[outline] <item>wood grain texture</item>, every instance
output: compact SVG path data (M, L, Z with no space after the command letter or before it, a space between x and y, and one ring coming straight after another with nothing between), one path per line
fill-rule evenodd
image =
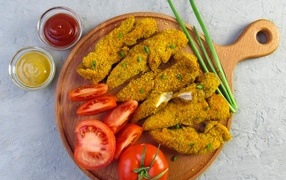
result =
M129 16L134 16L137 18L151 17L156 19L160 30L175 28L181 29L173 17L155 13L138 12L140 13L135 13L125 14L111 19L104 22L93 29L81 39L79 43L75 46L67 58L61 70L57 85L55 100L55 109L57 124L63 144L73 160L73 150L75 146L75 138L74 129L77 122L83 119L87 119L95 118L99 119L102 117L98 116L80 117L76 115L76 109L82 103L78 102L71 102L68 98L68 92L77 87L85 84L89 84L89 82L85 80L76 73L76 68L82 60L89 52L94 50L95 45L98 40L120 25L120 22ZM236 64L243 60L267 55L273 52L278 47L279 41L279 34L277 29L274 24L266 20L258 20L248 26L238 39L233 44L226 46L214 45L217 51L223 66L229 82L232 84L232 75L235 68ZM173 162L170 160L176 153L170 150L162 148L169 162L170 168L169 179L178 179L182 180L187 179L194 179L206 170L216 158L222 147L214 152L203 155L192 156L190 155L181 155L177 161ZM108 167L95 171L81 170L91 178L104 180L117 179L117 162L113 162ZM264 44L259 43L256 37L258 32L266 34L267 40ZM145 133L139 142L146 142L153 143L151 138ZM225 124L229 129L231 126L231 118ZM191 26L187 26L192 36L194 36ZM191 52L190 46L184 50Z

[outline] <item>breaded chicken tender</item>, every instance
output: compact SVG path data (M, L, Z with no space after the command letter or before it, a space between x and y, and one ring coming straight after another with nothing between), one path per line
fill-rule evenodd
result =
M149 40L144 42L145 47L149 48L150 54L148 59L148 65L152 71L156 71L156 69L162 64L160 63L165 63L169 61L170 57L182 49L186 46L188 41L186 35L181 31L173 29L169 29L171 30L165 30L161 35L155 36Z
M154 140L160 144L168 148L176 151L181 154L191 154L193 155L202 154L213 151L220 147L224 142L228 141L232 138L230 133L226 127L216 121L212 121L207 123L203 133L199 132L192 127L183 127L176 129L169 129L167 128L151 131L149 133Z
M187 39L185 35L182 31L177 30L166 30L155 35L134 46L129 52L125 58L114 67L107 79L107 83L110 89L113 89L123 84L127 81L133 78L137 75L146 73L148 71L152 70L156 72L159 66L163 61L165 63L169 61L171 56L186 46L187 42Z
M206 101L202 101L197 103L188 103L181 101L172 101L167 104L165 108L162 109L155 114L148 117L144 122L142 126L144 130L148 131L153 130L171 127L179 125L181 126L182 125L193 126L197 124L206 120L208 116L207 111L209 107L207 102Z
M137 44L137 42L139 39L148 38L158 31L157 24L155 20L151 18L143 18L135 21L134 28L132 31L127 34L123 36L125 45L130 46Z
M209 99L198 102L184 102L180 100L172 101L167 104L165 108L162 109L155 114L147 118L144 122L142 126L144 130L149 130L147 131L158 129L166 128L178 125L191 126L195 126L195 125L208 120L224 120L230 118L230 112L228 104L224 98L221 95L213 94Z
M181 53L184 55L180 55L181 60L177 60L177 62L168 68L159 73L154 80L154 87L148 99L141 104L139 106L135 111L132 117L131 121L134 123L151 115L156 113L159 109L164 107L160 105L161 96L164 96L165 93L172 93L177 91L189 84L194 82L196 78L200 75L201 71L198 63L196 57L188 53ZM164 103L165 106L170 99Z
M133 17L129 17L121 23L119 27L116 28L103 38L98 41L95 47L95 50L91 52L85 57L83 59L82 63L78 66L77 71L80 75L86 79L91 81L94 83L98 83L106 77L110 71L112 67L112 65L120 61L127 54L129 50L128 46L134 45L138 39L145 38L149 37L158 31L158 28L155 20L150 18L144 19L138 19L138 20Z

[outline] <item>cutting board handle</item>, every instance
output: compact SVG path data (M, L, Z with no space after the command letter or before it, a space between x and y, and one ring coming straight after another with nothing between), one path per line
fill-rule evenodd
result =
M222 65L223 65L226 75L228 78L229 82L232 82L232 74L237 63L243 60L260 57L265 56L270 54L276 50L279 44L279 32L276 26L270 20L261 19L252 23L246 27L239 37L233 44L225 46L215 45L217 51ZM260 33L265 37L265 42L260 42L258 37Z

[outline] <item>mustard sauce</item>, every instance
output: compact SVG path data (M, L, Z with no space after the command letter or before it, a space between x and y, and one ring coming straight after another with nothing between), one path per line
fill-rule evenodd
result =
M47 56L41 52L31 51L21 56L19 60L16 65L16 73L20 82L28 87L38 87L45 83L48 79L50 75L51 71L51 64L49 61Z

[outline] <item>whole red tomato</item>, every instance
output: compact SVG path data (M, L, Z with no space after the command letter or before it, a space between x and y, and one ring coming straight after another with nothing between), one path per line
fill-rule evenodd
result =
M150 144L138 144L129 147L121 154L118 167L119 179L122 180L126 180L149 179L153 178L155 179L166 180L168 176L168 172L169 166L167 161L163 153L159 148L154 146Z

